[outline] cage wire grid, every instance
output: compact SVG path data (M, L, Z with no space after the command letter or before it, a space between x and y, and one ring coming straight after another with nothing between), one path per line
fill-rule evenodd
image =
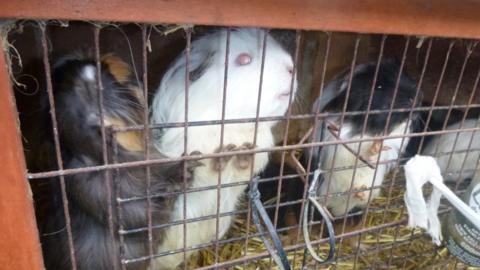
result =
M78 269L70 220L69 201L65 183L70 176L101 171L107 188L108 206L108 228L111 238L119 238L119 246L113 247L120 252L120 258L114 258L114 269L128 269L129 265L183 252L185 262L181 267L185 269L277 269L251 220L251 208L246 199L235 211L220 212L221 189L239 186L248 186L254 175L252 166L249 178L223 185L220 170L216 185L195 188L187 186L187 163L200 160L229 158L238 155L252 155L260 153L280 153L279 176L259 179L261 183L278 182L276 195L264 204L265 209L273 211L273 224L282 239L292 269L362 269L366 268L389 269L418 269L448 267L453 270L469 268L448 255L445 247L435 247L422 231L406 228L407 218L403 203L402 162L408 160L397 153L398 158L389 160L376 160L376 164L394 164L395 169L381 185L370 185L363 190L382 189L383 195L372 201L371 192L364 210L335 217L337 246L334 261L324 264L316 263L306 250L300 223L278 228L280 208L299 204L302 214L308 197L309 179L317 165L313 163L311 151L305 166L298 159L299 153L315 147L335 146L335 154L338 147L346 147L353 143L364 143L395 138L402 139L402 146L406 138L421 138L420 147L425 136L464 132L476 132L479 127L463 128L470 109L480 108L474 101L480 76L480 69L476 73L475 80L471 88L467 104L461 105L455 103L467 64L475 48L476 40L466 41L469 45L462 61L461 70L449 105L436 105L454 44L459 40L451 40L445 55L441 55L443 62L431 106L415 106L417 100L423 98L419 94L428 65L435 38L429 38L426 45L427 49L416 88L415 100L410 108L402 109L391 108L384 110L372 110L371 106L378 72L389 35L382 35L378 53L375 58L376 66L367 111L347 111L347 101L339 113L317 111L304 114L293 114L291 105L283 117L260 117L260 102L269 28L264 30L259 88L256 100L256 114L254 118L236 119L225 119L226 96L229 82L228 77L230 51L230 27L227 32L221 119L205 121L188 121L189 68L193 26L181 27L175 31L182 31L186 42L184 122L153 124L149 122L148 55L150 43L149 36L158 26L139 23L141 34L141 82L145 103L143 110L143 125L107 126L101 121L102 154L103 164L78 168L65 168L62 158L51 72L50 51L47 29L50 22L40 22L38 28L40 38L54 143L57 170L28 173L28 180L32 182L48 178L59 178L67 233L69 255L72 269ZM151 131L156 129L183 128L185 133L183 144L186 150L191 127L211 125L220 125L221 131L219 146L224 147L224 127L232 124L255 123L253 142L255 146L258 124L270 121L285 122L281 143L273 147L214 152L157 159L150 156ZM345 116L366 115L359 139L342 139L337 136L335 141L312 141L322 120L333 116L341 118L337 131L333 130L331 135L340 134ZM151 166L183 161L183 190L159 194L151 194ZM183 220L157 224L152 221L152 199L181 195L184 199ZM145 168L146 188L144 196L124 197L116 190L116 175L131 168ZM116 159L118 144L114 138L119 134L133 131L142 133L144 160L120 162ZM207 190L216 190L217 213L196 218L186 219L187 195ZM406 112L410 121L415 113L427 113L424 129L417 132L392 136L386 133L392 114ZM183 248L164 252L156 252L153 243L153 233L172 226L183 226ZM211 242L187 247L187 224L212 219L216 221L215 238ZM122 228L122 205L142 200L147 202L147 226L136 228ZM147 232L148 254L134 258L123 258L124 237ZM325 203L332 197L353 194L358 191L353 189L356 169L368 166L377 168L360 156L360 146L357 151L350 149L356 157L355 166L339 167L332 164L329 172L353 169L352 183L346 192L328 193L316 199ZM315 220L311 209L308 224L313 244L320 255L324 257L328 249L328 238L324 237L325 223L321 220ZM299 120L313 121L311 132L298 142L288 142L290 122ZM302 198L292 201L282 201L282 184L293 179L301 179L304 187ZM365 136L368 116L387 113L387 124L382 135L374 137ZM97 78L102 78L100 35L105 24L96 23L91 25ZM297 75L304 32L297 29L295 36L293 75L290 87L289 105L293 103L294 81ZM326 72L330 60L331 33L328 32L317 96L322 96L326 81ZM404 35L402 55L394 93L395 98L413 37ZM448 110L442 129L435 131L428 130L428 125L436 110ZM225 238L219 237L219 227L220 217L235 216L234 223ZM459 129L445 129L452 110L464 110ZM362 39L366 34L355 35L353 57L349 65L352 71L358 63L357 57ZM97 82L100 115L103 120L104 109L102 79ZM296 173L283 173L288 158L294 162ZM352 228L347 224L351 218L362 218L358 226ZM351 90L353 72L349 71L346 101ZM463 151L435 152L439 155L452 155ZM462 191L459 180L453 189L460 195ZM188 251L200 251L199 255L188 258ZM114 154L111 161L108 156L108 147L112 147ZM449 207L444 203L441 213L448 213ZM471 148L464 151L479 151ZM112 141L113 145L109 146L107 141Z

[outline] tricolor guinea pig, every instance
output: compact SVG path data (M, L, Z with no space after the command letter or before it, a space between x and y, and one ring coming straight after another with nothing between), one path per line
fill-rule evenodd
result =
M53 84L55 105L62 160L66 169L103 165L101 122L106 126L107 163L145 160L143 137L141 132L133 131L113 134L109 131L112 126L122 127L143 124L144 98L139 84L133 79L130 67L119 58L112 55L105 55L101 60L101 79L103 86L103 98L104 110L103 117L99 110L99 100L97 82L97 66L93 58L83 54L73 54L58 61L53 70ZM112 178L112 194L109 198L108 183L104 171L96 171L65 176L66 190L76 264L77 269L87 270L96 269L114 269L115 265L120 266L120 259L132 259L149 255L149 243L146 231L124 235L124 242L122 246L118 232L120 227L125 230L143 228L148 226L147 201L142 199L116 204L117 193L120 198L145 197L147 187L145 167L114 169L109 172ZM55 184L54 211L50 216L42 237L46 265L48 269L71 269L70 252L59 184L56 179L52 179ZM164 223L170 219L173 210L171 206L175 198L161 195L166 192L180 191L183 184L183 163L169 163L150 166L151 181L150 192L158 196L151 199L152 221L154 226ZM153 244L155 248L162 240L163 230L153 229ZM148 260L125 265L127 269L146 269ZM112 214L114 235L109 232L109 202L113 205ZM150 159L165 157L152 147ZM114 157L113 143L118 144L118 151ZM189 167L187 178L188 183L193 168Z
M404 72L399 79L399 64L391 60L385 60L380 65L374 86L373 84L376 67L376 63L370 63L358 65L352 71L350 88L349 92L350 69L341 74L326 86L324 93L315 103L313 107L313 112L341 113L345 107L345 112L365 112L361 114L345 115L342 124L340 115L326 117L316 132L315 141L335 142L341 140L368 138L386 135L401 135L410 133L412 129L412 122L416 117L416 113L412 113L411 119L408 111L400 112L394 112L370 113L366 119L366 112L370 104L370 110L409 109L418 105L422 97L421 93L416 93L415 83ZM320 184L319 195L331 194L326 205L334 216L345 215L355 207L362 208L368 203L369 198L373 199L380 194L379 186L404 150L410 140L407 136L405 139L397 138L367 141L361 143L355 143L328 145L321 148L313 149L313 155L323 172L324 181ZM367 166L361 159L357 161L357 153L374 168ZM398 77L398 90L395 91ZM389 159L393 162L386 163Z
M261 80L264 31L257 29L231 29L225 103L225 119L229 120L255 118L257 111L257 99L261 82L260 117L283 116L289 105L290 95L296 93L296 81L293 77L293 59L270 34L266 36L266 52L262 78ZM218 206L220 214L233 211L243 194L252 172L256 175L263 170L269 160L267 152L255 153L253 164L251 156L236 155L230 158L210 159L203 160L204 165L196 170L192 186L199 188L216 186L219 181L219 171L221 184L229 184L245 181L245 185L237 185L221 188L220 201L217 205L217 189L187 193L186 218L190 219L216 214ZM225 72L227 30L221 30L198 38L191 43L190 58L188 69L189 78L188 101L188 121L221 120ZM274 147L274 138L271 128L277 121L259 122L255 134L255 122L225 124L223 132L223 147L220 147L221 125L189 126L187 137L187 152L196 151L207 153ZM155 95L152 107L152 123L185 122L185 110L186 50L171 65L165 74ZM171 157L180 156L184 151L184 127L180 128L165 128L156 136L155 147L161 152ZM194 245L208 243L216 238L216 220L213 218L203 221L187 223L187 247ZM158 249L163 251L183 249L183 226L168 228L167 239ZM183 253L158 258L152 269L175 268L183 259ZM222 238L230 226L232 215L220 217L217 237ZM175 204L174 220L182 220L184 199L180 198ZM188 256L193 252L186 252Z

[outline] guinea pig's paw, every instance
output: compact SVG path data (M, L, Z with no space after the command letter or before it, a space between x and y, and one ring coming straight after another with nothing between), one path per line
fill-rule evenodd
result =
M188 161L188 164L187 169L189 169L193 171L196 167L203 166L204 166L204 163L199 160L190 160L192 161ZM194 151L190 153L189 156L197 156L203 154L199 151Z
M187 180L191 180L193 176L193 174L196 168L200 166L204 166L204 163L200 160L185 160L183 161L186 167L186 171L185 178L186 176ZM193 151L188 155L184 153L183 155L182 153L182 157L188 156L192 156L201 155L202 153L198 151ZM184 166L179 166L178 169L179 171L179 175L183 175L184 170L183 167Z
M367 187L366 185L362 185L358 187L353 187L352 191L357 191L353 193L353 197L361 201L366 201L368 199L366 191Z
M229 156L224 156L212 159L212 169L216 171L222 171L226 166L226 165L228 162L232 157L232 155L227 155ZM228 145L222 147L218 147L214 152L215 153L228 152L234 151L236 149L236 145L232 144L228 144Z
M249 168L252 163L253 159L253 154L238 154L240 155L236 155L234 161L233 161L236 168L241 169L245 169ZM255 146L251 143L245 142L239 147L235 149L235 151L250 150L255 148Z

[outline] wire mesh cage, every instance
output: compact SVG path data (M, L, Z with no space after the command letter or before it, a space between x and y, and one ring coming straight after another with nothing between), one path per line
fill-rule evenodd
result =
M425 231L408 227L408 216L404 200L405 188L404 163L417 154L436 156L448 185L459 196L466 191L477 170L478 89L480 61L476 40L405 35L195 25L69 21L15 21L3 26L7 31L6 55L20 122L23 146L45 265L49 269L400 269L472 268L451 255L444 245L435 245ZM451 210L449 203L441 201L440 216L443 222Z

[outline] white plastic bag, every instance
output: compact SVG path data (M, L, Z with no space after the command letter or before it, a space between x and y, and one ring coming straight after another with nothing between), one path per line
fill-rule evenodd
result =
M404 198L407 208L409 216L408 226L413 227L418 227L426 229L435 244L440 245L442 240L441 227L438 217L438 211L440 200L442 195L456 208L478 228L480 229L480 216L476 213L450 190L443 182L443 178L440 172L440 169L434 157L417 155L408 161L404 167L406 179L406 191ZM428 202L425 201L422 191L422 186L429 181L434 187L432 193Z

